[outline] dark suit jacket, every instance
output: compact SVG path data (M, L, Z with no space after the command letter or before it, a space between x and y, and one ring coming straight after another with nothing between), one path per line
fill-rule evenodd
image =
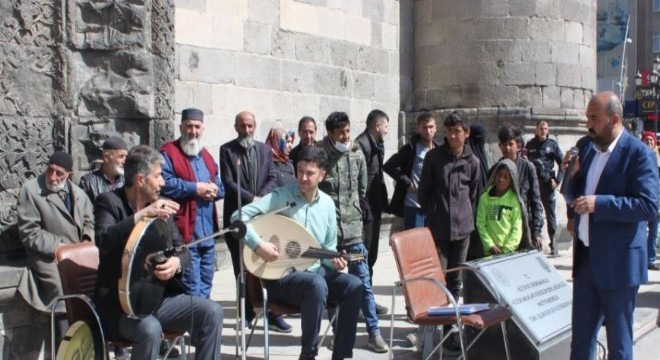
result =
M231 214L238 209L238 197L239 191L237 183L237 179L238 173L236 164L238 159L241 159L240 178L241 190L240 188L241 204L245 205L253 201L254 196L261 197L271 192L276 186L277 175L274 168L272 154L270 147L260 142L255 141L254 145L258 160L258 176L256 189L259 189L257 194L252 194L250 190L248 171L248 165L245 159L246 151L239 143L239 139L235 139L222 145L220 151L221 180L225 187L225 197L223 205L223 226L227 227L230 223Z
M658 169L656 159L649 148L638 139L624 131L604 168L595 191L596 197L595 211L589 215L589 261L596 286L602 289L612 289L637 286L647 281L646 222L656 217L658 205L657 199ZM587 144L579 150L580 162L580 170L572 181L573 185L570 190L575 198L584 194L588 170L596 152L591 144ZM582 264L578 263L580 247L574 245L574 270ZM576 234L579 228L580 217L576 216L575 226Z
M119 302L118 289L118 282L122 274L122 256L127 242L135 225L133 212L128 203L125 193L125 188L121 187L110 192L103 193L97 197L95 204L96 228L96 244L99 249L100 262L98 270L94 297L94 301L101 314L102 323L110 340L118 338L118 323L120 315L124 313ZM171 216L168 223L172 236L172 245L177 246L183 244L182 238ZM177 276L166 283L166 293L176 294L184 292ZM177 255L181 261L181 269L186 269L190 263L190 254L186 247L184 252Z

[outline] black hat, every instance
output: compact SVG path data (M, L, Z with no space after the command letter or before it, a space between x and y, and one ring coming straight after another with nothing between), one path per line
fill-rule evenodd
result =
M71 172L73 168L73 161L70 155L63 151L56 151L49 157L48 164L49 165L53 164L64 168L66 171Z
M200 109L192 108L187 108L189 109L184 109L182 112L181 120L182 122L186 120L193 120L202 121L203 123L203 118L204 114Z
M114 136L113 136L106 139L103 144L102 147L103 150L127 150L127 145L124 141L124 140L118 137Z

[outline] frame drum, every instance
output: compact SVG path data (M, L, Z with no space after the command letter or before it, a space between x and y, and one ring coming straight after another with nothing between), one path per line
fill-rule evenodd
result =
M80 320L73 323L68 329L61 343L55 360L79 360L100 359L104 359L101 349L100 339L97 338L87 322Z

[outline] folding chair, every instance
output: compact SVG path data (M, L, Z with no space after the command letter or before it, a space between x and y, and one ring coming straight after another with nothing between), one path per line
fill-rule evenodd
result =
M78 320L84 319L89 320L94 319L100 332L103 354L108 358L105 336L98 312L90 299L93 295L95 286L99 261L99 254L98 249L93 242L83 242L78 244L65 245L58 247L55 254L55 259L62 284L63 295L53 300L51 304L51 341L53 352L55 348L54 327L54 311L58 303L64 299L66 307L67 319L70 324ZM182 360L186 359L184 333L164 331L163 338L175 342L180 341ZM113 341L113 344L123 347L131 346L131 342ZM165 356L166 359L173 346Z
M445 276L440 261L430 230L426 228L416 228L393 234L391 238L391 245L396 262L400 277L400 281L396 282L392 294L392 305L390 337L390 359L393 359L393 340L395 299L398 288L403 288L408 318L413 324L436 326L455 324L459 335L461 350L461 358L467 360L467 353L483 333L485 329L499 323L502 329L504 345L507 359L510 359L505 323L512 315L509 309L499 304L492 304L488 310L470 315L459 315L456 300L446 286ZM434 316L428 315L428 309L432 306L452 306L456 313L448 316ZM465 344L464 325L470 326L480 331L466 348ZM441 337L441 341L431 352L426 359L430 359L433 354L440 349L439 355L442 360L442 345L454 330ZM499 302L499 296L485 278L475 271L477 276ZM447 272L463 270L475 270L465 267L458 267Z
M262 285L261 280L251 273L246 272L246 296L252 304L255 310L258 310L256 315L252 322L251 331L246 344L246 352L249 345L257 323L263 316L264 336L264 360L269 359L269 326L267 312L275 316L300 314L302 310L297 306L291 305L286 303L269 300L267 291ZM318 347L322 347L328 332L332 324L336 319L338 311L336 304L328 304L328 310L335 309L334 313L330 319L330 323L326 328L320 341ZM237 310L239 305L237 299ZM236 333L238 338L238 330ZM239 326L237 320L237 327Z

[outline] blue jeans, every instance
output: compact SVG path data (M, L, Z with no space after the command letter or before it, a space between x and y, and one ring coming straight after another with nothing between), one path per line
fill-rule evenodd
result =
M364 256L363 260L348 263L348 273L357 276L362 282L364 289L362 295L361 309L365 319L366 328L370 336L379 333L378 317L377 316L375 302L369 270L367 261L368 257L368 252L363 243L361 243L343 247L345 246L338 246L338 251L344 250L348 253L355 254L360 254Z
M648 238L647 242L648 248L648 265L656 264L656 258L657 238L658 232L659 218L657 217L653 220L648 222Z
M215 267L215 243L213 239L210 239L189 247L189 251L191 255L191 262L188 268L184 272L182 278L182 283L187 294L208 299L210 295Z
M356 336L358 309L362 298L363 287L359 279L354 276L326 268L322 266L315 272L294 272L279 280L273 281L264 281L264 285L268 292L270 299L283 302L301 307L301 314L302 330L300 359L312 359L318 354L318 335L323 314L328 302L339 304L338 326L334 342L333 359L351 358Z
M412 229L415 228L424 227L425 215L424 211L421 208L409 206L405 206L404 211L404 230Z

